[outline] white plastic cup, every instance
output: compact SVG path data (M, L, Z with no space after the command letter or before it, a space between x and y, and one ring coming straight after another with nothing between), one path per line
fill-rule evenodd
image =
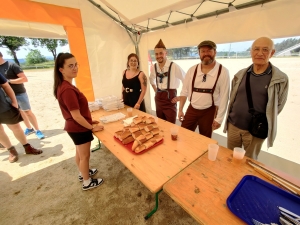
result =
M217 144L209 144L208 147L208 159L211 161L215 161L218 153L219 147Z
M176 141L178 137L178 128L179 127L175 126L170 129L171 133L171 139L174 141Z
M233 158L239 159L243 159L244 156L246 151L242 148L238 147L235 147L233 153Z
M127 113L128 117L132 117L132 108L127 108Z

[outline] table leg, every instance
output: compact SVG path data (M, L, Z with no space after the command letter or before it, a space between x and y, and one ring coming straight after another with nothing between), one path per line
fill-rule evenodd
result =
M101 143L99 139L98 140L98 145L90 150L92 151L90 152L94 152L100 149L101 147Z
M159 193L163 190L158 191L155 195L156 203L156 204L154 209L144 217L146 221L148 219L157 211L158 207L158 197Z

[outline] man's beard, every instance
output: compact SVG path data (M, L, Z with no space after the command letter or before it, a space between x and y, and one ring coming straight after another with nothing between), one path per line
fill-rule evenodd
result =
M208 65L214 62L214 57L209 56L205 56L201 58L201 60L202 64L207 65ZM210 59L207 59L208 58Z

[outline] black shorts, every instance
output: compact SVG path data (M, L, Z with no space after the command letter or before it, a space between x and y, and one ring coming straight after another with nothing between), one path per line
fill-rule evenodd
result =
M93 131L89 131L85 132L68 132L69 135L73 141L75 145L79 145L84 144L88 142L91 142L94 138L92 132Z
M22 121L23 121L23 119L20 113L19 109L16 108L12 106L11 109L2 113L0 113L0 124L16 124Z

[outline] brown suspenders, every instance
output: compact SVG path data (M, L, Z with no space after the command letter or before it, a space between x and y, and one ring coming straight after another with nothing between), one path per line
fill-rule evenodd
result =
M217 78L214 85L212 89L195 88L194 85L197 72L198 66L200 65L197 65L195 70L192 82L192 88L190 99L190 103L192 99L192 95L195 90L195 92L206 93L211 94L212 100L212 105L214 105L213 93L214 93L216 85L220 75L222 69L222 65L220 63L218 72L217 77Z
M170 79L171 67L173 63L174 62L171 62L167 73L168 82L167 83L167 89L170 89ZM157 69L157 64L156 62L154 66L155 67L156 81L156 85L158 89L157 79L158 75L156 74L158 74Z

